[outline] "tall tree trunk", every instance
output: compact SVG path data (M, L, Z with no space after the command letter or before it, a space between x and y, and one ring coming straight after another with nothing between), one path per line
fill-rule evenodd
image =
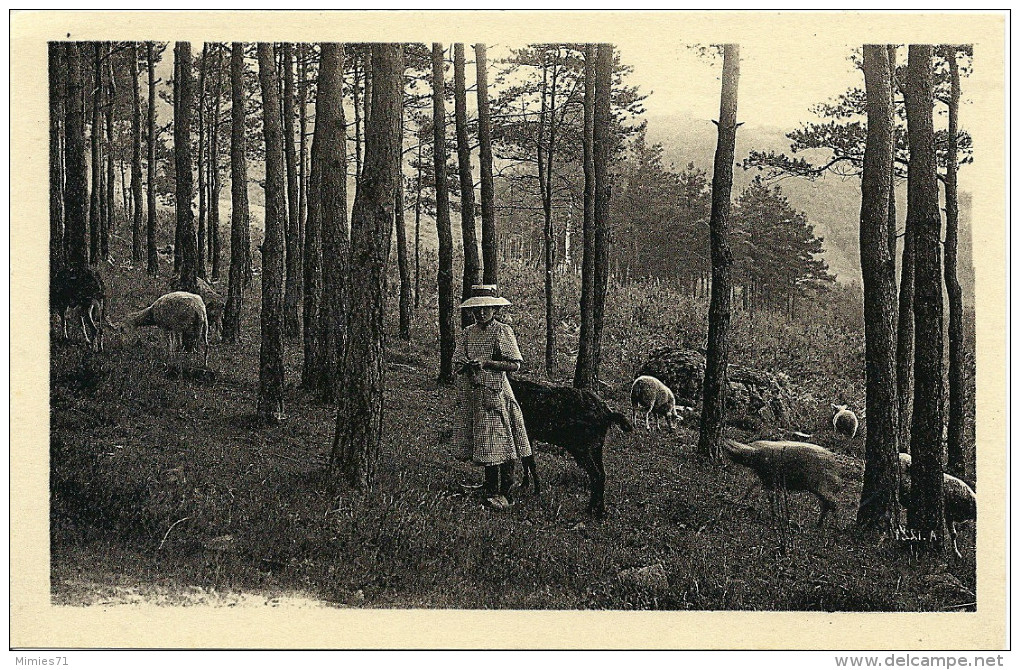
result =
M92 264L99 264L101 257L101 236L105 226L103 222L104 212L102 197L102 158L101 149L102 145L101 132L102 86L102 42L93 42L92 112L90 137L91 141L91 189L89 211L90 257Z
M355 183L359 182L362 169L362 106L360 102L361 70L360 66L361 60L360 55L360 51L356 45L352 50L351 58L353 67L353 75L352 96L353 102L355 138L355 157L356 161L355 170Z
M288 207L288 223L286 234L287 258L286 257L287 273L284 313L285 337L294 338L300 336L301 324L301 295L303 279L302 275L300 207L298 190L297 157L295 143L295 116L294 101L295 97L293 44L288 42L283 44L284 86L283 110L284 114L284 147L286 162L287 199Z
M321 161L324 125L329 126L325 121L332 112L327 111L327 102L338 108L342 103L342 65L335 50L328 48L322 52L331 59L321 58L318 76L315 113L316 120L310 158L310 173L308 183L307 213L304 241L304 285L303 330L304 350L301 385L304 390L314 391L319 389L321 378L321 359L319 327L322 296L322 259L321 230L322 214L320 202L322 171Z
M249 206L247 190L247 172L245 148L245 127L246 123L244 81L244 44L235 41L231 46L230 77L232 105L231 112L231 139L230 154L231 176L231 238L228 297L223 316L222 339L228 342L237 342L240 332L240 321L242 312L244 288L248 285L245 272L250 272L251 254L249 243Z
M148 82L147 135L147 181L146 185L147 197L146 249L147 253L147 275L155 277L158 272L158 258L156 246L156 228L157 224L156 213L155 185L156 171L156 151L155 108L156 104L154 48L153 42L149 41L146 45L146 51Z
M594 124L595 74L597 47L593 44L586 44L585 49L584 73L583 134L582 138L584 183L582 269L580 308L580 331L574 379L574 386L578 388L594 388L598 377L598 371L592 356L594 347L593 339L594 331L593 324L595 252L595 170L593 144Z
M932 47L928 45L909 45L907 75L904 87L910 152L909 169L908 215L912 217L915 249L915 307L914 408L911 432L911 500L908 517L909 526L931 540L928 547L939 554L946 549L945 534L942 445L943 419L943 307L940 249L941 220L939 216L933 120Z
M400 100L399 121L399 130L400 144L397 158L396 179L396 184L394 188L394 221L396 232L396 239L399 283L399 326L398 333L400 338L406 341L410 340L410 327L412 311L410 275L409 271L404 199L403 157L404 123L404 100L402 95Z
M433 121L434 139L434 172L439 264L437 276L438 286L440 345L440 362L439 383L451 385L454 379L453 356L455 345L453 271L453 248L446 169L447 153L445 135L445 105L444 50L441 43L435 42L432 46Z
M191 112L193 105L193 90L191 46L189 42L177 42L175 48L175 59L179 64L177 90L174 97L179 100L174 121L175 138L174 143L176 182L176 211L177 223L181 241L181 267L180 286L182 290L197 292L198 264L198 247L192 208L193 185L192 178L191 145Z
M65 64L68 79L64 121L65 129L64 160L65 167L64 202L64 223L67 242L67 262L70 267L82 271L89 263L87 166L85 148L84 107L84 88L81 52L85 47L84 43L65 43Z
M266 156L265 201L265 232L262 247L262 264L263 268L262 289L261 334L258 415L267 422L278 422L284 418L283 316L284 266L285 185L282 129L280 122L280 105L276 66L272 44L259 42L257 48L263 107L263 126Z
M303 256L304 250L305 229L307 216L308 180L307 108L308 93L307 68L307 45L301 42L298 46L298 84L297 88L299 101L298 112L299 121L298 164L299 220L300 240Z
M107 41L104 73L106 93L104 101L105 107L106 145L106 171L104 185L105 189L104 202L104 220L106 225L103 231L102 242L102 256L108 263L111 259L110 238L115 232L115 170L113 150L114 142L113 130L114 126L115 90L115 83L112 64L113 58L113 43Z
M141 110L139 86L138 43L133 41L131 48L132 68L132 98L133 104L132 127L131 191L132 195L132 262L139 265L142 260L142 178L141 155Z
M423 148L424 142L422 130L423 122L418 131L417 171L416 182L415 215L415 237L414 242L415 260L414 305L415 309L420 308L420 244L421 240L420 231L422 205L421 201L422 197Z
M959 210L957 186L958 150L958 119L960 92L960 77L956 46L946 45L943 49L943 54L949 66L951 89L948 118L948 132L947 169L945 181L946 225L944 274L948 296L949 316L948 343L949 351L949 401L947 441L948 469L958 476L965 476L966 468L965 442L967 433L966 427L967 385L965 366L965 349L962 290L958 276L958 226Z
M316 125L322 123L322 138L321 149L322 170L319 180L319 207L321 214L322 273L323 277L319 327L321 364L320 391L323 399L330 402L340 398L342 365L347 347L348 277L350 249L347 209L347 159L345 121L343 105L343 47L339 44L322 44ZM316 128L316 145L320 129Z
M601 360L601 347L610 265L610 212L612 184L609 168L614 149L615 131L611 105L611 93L614 59L613 46L609 44L599 44L596 60L593 141L595 186L594 199L594 223L595 253L593 279L594 283L592 306L591 361L597 376Z
M551 87L547 85L549 68L543 55L543 76L541 98L541 114L539 120L538 159L538 168L544 219L543 235L544 245L544 256L545 322L546 327L545 348L545 368L547 377L553 378L555 374L556 325L554 286L555 243L552 212L552 174L555 138L555 118L556 62L552 64ZM543 144L543 126L548 122L547 145Z
M738 94L739 64L739 45L728 44L724 46L720 116L718 123L718 142L714 163L710 227L712 270L712 278L707 350L699 444L700 451L714 459L721 458L720 441L723 427L727 386L728 339L730 321L732 256L728 239L728 227L731 205L732 174L737 124L736 118Z
M403 60L401 46L396 44L373 44L371 48L374 85L370 121L366 129L365 167L351 217L351 276L359 279L360 289L351 292L349 332L350 336L344 359L344 377L347 381L340 403L331 461L346 484L354 488L367 489L374 485L382 435L384 376L384 322L386 271L393 220L394 194L398 185L398 166L400 159L400 122L403 75Z
M197 161L199 211L197 233L197 272L199 277L206 278L206 256L207 246L206 235L207 215L208 173L206 161L206 79L208 67L208 56L209 44L204 42L199 64L198 125Z
M479 283L480 265L477 242L475 217L474 185L471 164L471 150L467 128L466 89L464 47L464 43L454 43L454 79L455 119L460 187L461 191L461 223L464 258L462 299L466 300L471 294L471 286ZM462 309L462 328L471 323L471 317Z
M51 273L64 263L63 243L64 237L63 187L61 177L61 165L62 161L60 140L63 110L63 96L61 91L62 81L69 75L62 67L62 48L59 42L49 42L48 47L49 114L49 218L50 228L49 257Z
M896 391L896 296L895 251L889 244L889 205L894 134L892 89L892 73L886 45L865 45L863 65L867 99L867 136L863 165L860 231L860 249L863 278L866 352L866 407L868 422L864 479L857 519L859 525L880 529L892 535L899 523L898 489L898 407Z
M498 255L499 243L495 217L493 174L493 163L491 143L491 119L487 86L486 44L475 44L478 111L481 213L482 221L481 239L482 245L483 282L487 284L498 284Z
M211 261L211 277L213 281L219 280L221 273L221 243L219 225L220 214L219 209L219 202L221 186L220 176L219 143L221 112L223 59L222 54L223 49L221 44L216 44L216 78L213 108L210 130L211 137L209 162L210 166L210 196L208 220L208 233L210 244L209 252Z

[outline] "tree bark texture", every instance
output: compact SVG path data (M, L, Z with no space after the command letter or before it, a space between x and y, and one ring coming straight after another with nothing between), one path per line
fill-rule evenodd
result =
M193 187L192 176L191 145L191 111L193 107L193 91L191 46L189 42L177 42L175 48L175 59L179 65L178 72L178 84L175 98L179 99L174 120L175 144L174 148L176 175L176 215L181 244L181 267L180 286L182 290L197 293L198 261L197 241L192 206Z
M244 44L235 41L231 47L230 76L232 105L231 112L231 139L230 154L231 176L231 246L228 294L223 316L222 337L226 342L237 342L239 336L244 290L247 285L246 273L250 272L251 260L249 222L249 206L247 188L247 170L245 150L245 95L243 86L244 76Z
M49 257L51 273L64 263L62 158L61 153L61 129L63 122L63 97L61 93L62 82L67 75L63 68L63 48L59 42L49 42L48 47L49 119L49 226L50 233L49 246Z
M223 45L217 43L215 56L216 72L212 116L210 127L210 195L208 219L209 254L211 265L211 277L213 281L219 280L221 275L221 249L219 201L221 188L219 148L221 112L223 57Z
M384 328L386 271L393 220L394 193L398 182L397 168L400 158L400 122L403 75L403 60L401 46L397 44L373 44L371 48L373 85L372 108L366 128L365 164L351 219L351 276L358 279L359 289L351 292L349 332L350 336L344 359L344 378L346 382L340 404L331 462L338 468L345 483L353 488L368 489L374 485L382 435L384 376Z
M460 188L461 192L461 224L464 258L462 300L466 300L471 294L471 286L479 283L480 275L480 263L476 233L474 187L471 163L471 149L467 126L466 88L464 43L454 43L454 80L455 120ZM462 310L461 326L465 327L471 323L471 317Z
M966 462L965 444L967 432L966 425L967 387L962 290L958 276L958 227L959 212L957 178L958 158L958 120L960 93L960 77L956 46L948 45L943 48L943 54L949 66L951 88L948 115L947 169L945 183L946 222L944 274L948 297L949 317L948 339L949 357L949 400L947 442L948 469L958 476L966 475Z
M896 391L896 286L894 250L889 248L889 205L894 134L892 95L892 75L886 45L864 45L863 57L867 102L867 133L861 189L860 249L864 290L867 430L863 487L857 517L858 525L881 529L892 535L900 522L897 492L899 480L898 441L898 407Z
M208 168L206 158L207 139L206 104L206 82L209 58L209 44L204 42L199 65L198 125L197 161L196 165L198 178L199 212L197 230L197 272L199 277L206 279L206 260L207 242L206 238L208 202Z
M316 120L310 155L310 170L308 182L307 215L305 222L304 249L303 257L304 261L303 344L302 388L309 391L316 391L320 388L321 374L321 358L319 329L322 294L322 255L321 232L322 210L320 204L320 194L322 174L321 160L323 136L324 119L328 116L324 99L331 104L336 105L342 102L342 82L335 79L342 76L342 62L336 62L342 55L337 53L337 48L326 45L324 55L330 58L321 58L316 90Z
M440 347L440 362L439 381L443 384L452 384L454 379L453 356L455 345L453 271L453 248L446 167L447 155L445 132L446 127L444 65L444 50L441 43L433 43L432 47L434 159L434 172L439 265L437 274L438 284Z
M721 458L721 439L724 420L727 385L728 339L730 325L732 256L728 239L728 228L731 206L732 174L737 123L736 118L738 94L739 64L739 45L727 44L724 48L720 117L718 123L718 143L714 162L710 227L712 276L707 349L699 443L700 451L714 459Z
M343 46L337 43L323 44L320 68L326 76L320 75L316 124L322 123L322 143L319 149L322 163L322 170L319 180L319 206L321 217L322 274L323 278L319 326L321 365L320 391L323 399L329 402L336 400L341 392L341 366L347 346L348 274L350 249L347 209L347 161L345 120L343 104Z
M79 271L84 270L89 261L87 164L85 150L84 105L84 87L81 52L85 48L83 43L65 43L65 62L68 80L64 120L65 132L64 157L64 223L67 242L67 261L69 266Z
M147 274L154 277L158 274L158 258L156 246L156 228L157 224L155 186L156 164L156 149L155 108L156 104L154 46L151 41L146 43L146 52L148 83L147 129L147 148L146 201L147 205L146 232Z
M909 526L932 540L928 545L932 551L940 553L945 550L942 435L943 429L943 308L940 242L941 223L939 209L933 122L933 96L932 47L928 45L909 45L906 82L904 86L910 153L908 168L908 211L914 226L915 259L914 268L915 312L914 385L914 407L911 431L911 500L908 517Z
M396 240L399 283L399 300L398 309L399 315L398 334L400 338L406 341L410 340L411 335L410 330L412 311L411 283L408 258L404 197L403 158L404 123L404 100L402 95L400 100L399 121L399 129L400 145L397 158L397 171L396 184L394 188L394 221L396 233Z
M93 264L99 263L101 256L101 236L105 226L103 222L104 216L102 178L102 136L100 131L101 125L102 93L102 69L103 51L102 42L94 42L93 47L93 75L91 95L92 103L91 130L90 134L91 148L91 190L89 202L89 221L90 259Z
M283 111L284 119L284 147L286 162L286 173L288 214L286 234L287 255L286 260L287 273L284 312L285 337L294 338L300 336L301 322L301 294L303 281L302 266L300 207L298 190L297 157L295 142L295 94L293 44L288 42L283 44L284 86Z
M106 42L106 49L104 73L105 87L104 99L106 136L106 169L104 181L104 195L103 200L105 225L101 242L103 259L109 262L112 258L110 248L110 239L115 231L115 200L114 196L115 176L115 168L113 152L114 140L113 130L114 126L115 92L115 83L112 64L114 52L113 42Z
M486 44L480 43L474 45L476 56L476 80L478 115L481 215L482 220L481 237L483 272L483 284L498 284L498 255L499 243L495 215L492 148L491 144L492 126L487 83Z
M580 331L574 379L574 386L578 388L594 388L599 374L593 356L594 314L595 284L594 280L595 262L595 170L593 145L594 125L595 71L597 48L594 44L586 44L585 49L583 120L583 135L582 140L584 184L582 243L582 260L580 310Z
M266 154L265 203L265 231L262 247L262 290L261 335L258 415L267 422L276 422L282 419L284 410L283 322L284 262L284 229L286 220L283 136L280 120L280 104L273 44L259 43L257 48L263 107L263 127Z
M142 143L141 128L141 109L139 85L140 70L138 63L138 42L132 42L131 51L132 66L131 77L133 112L132 117L132 156L131 163L132 245L132 260L134 264L140 264L143 256L142 245L142 181L141 148Z

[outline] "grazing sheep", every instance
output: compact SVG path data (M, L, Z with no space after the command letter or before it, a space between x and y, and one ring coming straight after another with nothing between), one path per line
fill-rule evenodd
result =
M832 423L834 431L846 436L851 440L855 437L858 427L858 419L855 413L848 409L847 405L841 405L831 404L833 410Z
M817 445L803 442L781 441L757 441L747 445L725 438L721 443L724 450L732 461L750 468L757 474L763 487L770 490L783 489L790 491L805 491L813 494L818 498L821 508L817 526L821 526L830 509L836 507L836 496L842 487L842 480L839 475L837 462L833 453Z
M510 383L523 415L527 432L531 439L556 445L568 451L588 475L590 482L590 497L588 511L599 518L605 514L604 493L606 476L603 464L603 450L606 434L613 424L619 425L625 433L634 429L626 415L614 411L600 398L590 390L547 385L510 377ZM533 457L525 460L525 473L522 486L527 486L529 472L534 479L535 491L539 490Z
M197 349L198 342L203 342L205 346L204 367L208 366L209 343L208 336L208 319L204 302L199 295L182 291L176 291L161 296L150 307L128 316L127 323L135 327L158 326L167 332L169 352L172 358L178 339L182 347Z
M673 392L657 378L649 375L643 375L636 378L632 384L631 391L632 419L636 424L638 408L645 412L646 430L651 430L649 423L650 415L655 414L655 427L657 431L660 427L660 421L664 416L669 430L675 430L676 424L682 420L681 407L677 406Z
M50 296L51 308L60 314L63 340L68 340L67 323L67 310L72 307L79 311L85 340L97 351L103 351L103 322L105 318L106 292L104 283L100 274L92 268L85 268L80 270L64 267L55 272L50 285Z
M976 520L976 493L967 483L947 473L943 473L943 487L946 523L951 537L953 550L957 557L963 557L957 545L957 524L969 521ZM900 497L908 509L912 506L911 487L911 472L912 458L910 454L899 453L900 473Z

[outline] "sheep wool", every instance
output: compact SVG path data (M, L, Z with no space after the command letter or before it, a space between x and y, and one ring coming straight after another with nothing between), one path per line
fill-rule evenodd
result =
M821 508L817 525L821 526L829 511L836 506L836 497L843 485L835 455L828 450L812 443L784 441L757 441L750 444L744 444L725 438L722 445L728 457L735 463L746 466L756 473L765 489L785 489L789 491L802 491L811 493L818 498Z

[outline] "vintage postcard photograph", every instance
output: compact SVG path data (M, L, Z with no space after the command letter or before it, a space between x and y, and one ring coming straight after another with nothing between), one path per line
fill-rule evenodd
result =
M12 648L287 649L1003 649L1006 645L1006 583L1006 14L517 11L23 12L11 14L12 378L10 627Z

